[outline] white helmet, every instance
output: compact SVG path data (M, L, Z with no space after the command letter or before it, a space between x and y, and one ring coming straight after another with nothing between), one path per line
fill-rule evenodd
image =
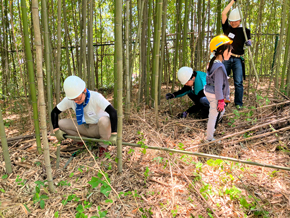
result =
M183 67L179 69L178 72L178 78L182 85L186 84L189 80L191 77L193 73L193 69L189 67Z
M66 78L64 82L64 90L67 98L70 99L74 99L78 97L84 90L86 87L86 85L84 81L80 78L76 76L70 76Z
M240 9L236 8L232 10L229 15L229 21L236 21L241 20L240 13L239 14L239 10Z

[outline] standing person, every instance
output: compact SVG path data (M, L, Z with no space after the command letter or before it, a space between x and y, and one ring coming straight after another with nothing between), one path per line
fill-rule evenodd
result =
M251 46L251 36L249 28L245 28L248 40L246 40L241 23L241 17L238 8L233 9L229 15L229 18L227 18L227 14L232 6L235 2L235 0L231 0L231 1L222 12L222 27L224 34L228 36L233 42L232 44L233 48L232 53L230 59L224 62L225 67L229 76L232 69L235 89L235 96L234 101L237 108L243 107L243 94L244 90L243 85L243 76L245 80L245 74L244 57L243 59L244 51L244 44L247 46Z
M109 101L104 98L100 93L86 89L86 83L82 79L76 76L68 76L64 82L64 89L66 96L51 112L51 119L54 130L53 131L58 141L65 139L65 134L76 136L78 136L78 131L81 136L88 137L98 138L111 141L113 145L116 144L117 138L117 113ZM58 115L62 112L71 108L76 112L76 120L68 119L64 119L58 120ZM99 156L108 151L107 146L103 143L99 143Z
M227 61L231 57L231 53L232 47L231 45L232 41L228 37L223 35L220 35L213 38L210 43L210 51L215 53L209 64L206 79L206 84L204 90L205 95L210 103L209 116L207 127L207 140L210 141L214 140L213 136L215 131L215 126L217 119L222 117L225 112L225 105L224 99L229 100L230 91L227 77L227 73L223 61Z
M204 94L203 89L206 83L206 73L199 71L193 71L193 69L189 67L183 67L178 70L178 78L182 85L184 85L182 89L176 92L172 93L167 93L166 95L166 99L168 100L174 98L183 97L181 96L187 95L194 103L194 105L178 115L178 118L186 118L188 114L196 113L200 111L201 113L201 117L203 118L207 118L208 116L209 107L209 103L207 99Z

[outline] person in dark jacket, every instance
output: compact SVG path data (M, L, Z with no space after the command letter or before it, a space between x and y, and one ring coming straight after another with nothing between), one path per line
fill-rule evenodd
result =
M252 46L250 30L246 27L245 29L247 40L246 40L242 25L241 24L241 17L238 8L233 9L230 13L227 19L227 14L233 4L234 4L235 0L231 0L222 13L222 28L224 33L229 39L233 41L231 46L233 47L231 56L229 60L225 60L223 63L226 69L228 76L230 75L232 69L233 75L235 90L235 96L234 101L237 108L243 107L243 94L244 90L243 85L243 76L245 79L245 74L244 57L243 59L244 51L244 45L248 46Z
M225 98L228 102L230 100L229 95L230 97L229 81L228 83L227 73L223 62L229 59L231 55L232 46L231 45L232 41L228 37L224 35L220 35L213 38L210 43L210 51L215 53L209 64L206 79L206 84L204 90L205 95L210 103L209 117L207 125L207 140L210 141L214 140L215 124L216 126L217 119L221 119L221 118L225 112Z
M179 69L178 74L178 78L182 85L184 85L181 90L178 91L173 93L167 93L166 95L166 99L168 100L174 98L183 97L181 96L187 95L194 103L194 105L189 108L185 111L179 114L178 115L179 118L185 118L190 114L196 113L200 112L201 117L203 118L207 118L208 116L209 107L209 103L203 92L203 88L206 83L206 73L199 71L193 71L193 69L189 67L183 67Z

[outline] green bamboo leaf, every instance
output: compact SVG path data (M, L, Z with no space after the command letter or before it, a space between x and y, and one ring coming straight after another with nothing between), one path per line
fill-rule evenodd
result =
M40 204L41 209L44 209L45 205L45 201L43 199L42 201L41 199Z

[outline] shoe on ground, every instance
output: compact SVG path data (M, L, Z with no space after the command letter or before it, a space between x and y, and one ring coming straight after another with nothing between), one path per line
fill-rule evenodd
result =
M99 152L98 157L102 157L106 152L110 152L109 151L108 149L103 147L99 147Z
M77 146L81 146L80 147L84 145L84 143L82 142L77 142Z
M212 140L205 139L205 143L211 142L216 140L215 139L215 138L210 139Z
M214 143L221 143L221 140L217 140L214 138L210 140L205 139L205 143L206 143L210 142L215 141Z

